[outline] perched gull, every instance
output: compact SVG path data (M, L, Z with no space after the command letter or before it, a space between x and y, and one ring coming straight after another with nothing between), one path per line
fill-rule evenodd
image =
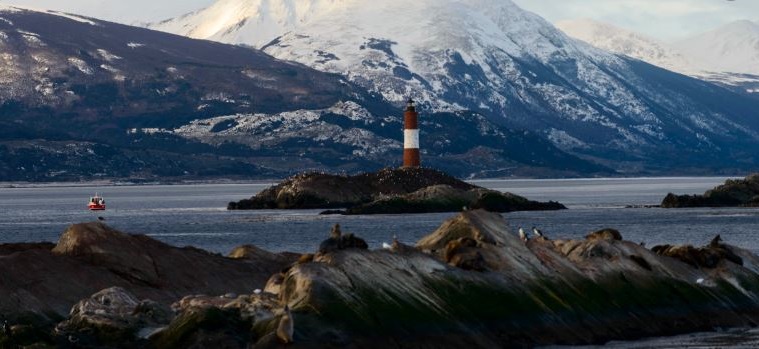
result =
M528 238L523 228L520 227L518 230L519 235L520 239L526 242L527 240L528 242Z
M537 237L544 238L544 236L542 232L537 228L536 227L532 227L532 230L535 236Z
M396 251L398 250L400 246L400 242L397 235L393 235L392 242L393 243L389 244L384 242L382 244L382 248L387 250Z

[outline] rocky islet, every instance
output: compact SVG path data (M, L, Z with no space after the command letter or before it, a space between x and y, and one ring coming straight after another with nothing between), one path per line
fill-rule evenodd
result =
M555 202L543 203L529 200L517 195L486 189L460 180L437 170L426 168L387 168L379 171L351 176L320 173L310 173L297 175L265 190L249 199L229 203L228 210L280 209L325 209L324 214L401 214L416 213L457 212L463 209L485 209L498 212L565 209L565 205Z
M713 207L759 207L759 173L750 175L743 179L729 179L722 185L716 187L706 192L702 195L678 195L671 193L666 196L662 202L661 207L666 208Z
M283 330L293 327L291 347L458 347L462 346L489 347L603 343L610 340L674 334L734 326L755 326L759 321L759 257L716 239L703 247L681 246L658 246L650 250L624 239L619 231L608 229L592 233L585 240L552 240L548 237L536 237L524 242L511 230L502 215L482 210L466 210L411 247L396 241L381 250L369 250L361 238L336 228L314 255L275 254L250 246L239 247L228 258L191 248L173 248L144 236L125 235L101 223L77 224L66 230L57 245L44 244L4 245L0 250L2 308L7 328L0 336L2 345L181 348L214 344L230 348L281 347Z

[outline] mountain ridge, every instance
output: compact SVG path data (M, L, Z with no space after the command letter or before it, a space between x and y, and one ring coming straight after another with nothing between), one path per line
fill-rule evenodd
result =
M279 60L257 50L96 20L25 10L0 11L0 46L2 50L0 87L0 181L48 180L85 180L90 178L189 179L221 177L234 178L280 178L302 171L335 171L356 172L397 165L402 135L401 110L336 74L317 71L299 63ZM502 175L576 176L582 173L613 173L609 169L562 152L540 136L494 124L475 113L445 114L423 114L422 140L425 163L464 177L500 170ZM531 157L509 151L507 146L530 148Z
M338 74L397 105L410 95L419 100L421 108L433 111L474 110L509 128L530 130L553 140L556 146L581 156L615 162L625 171L635 171L637 164L651 163L654 167L686 153L693 159L705 156L722 166L730 164L724 158L725 149L740 145L741 158L754 151L747 144L757 142L758 121L743 116L753 113L755 101L741 94L734 94L720 87L639 63L627 57L609 53L570 38L539 16L523 10L511 2L486 0L465 3L456 1L419 1L405 6L398 1L380 2L350 0L326 3L340 5L321 9L301 21L288 21L264 11L255 12L259 17L224 22L225 18L215 16L218 9L243 3L237 0L221 0L210 7L173 21L164 22L153 28L168 30L179 27L185 34L210 22L225 29L205 38L257 47L278 58L302 63L318 70ZM248 35L264 35L254 30L267 21L280 22L287 26L286 32L244 41ZM286 2L299 10L323 2L302 0ZM252 3L256 9L271 2L259 0ZM281 10L278 14L297 14Z
M638 59L663 68L722 85L742 93L759 93L759 23L748 21L740 21L732 22L709 31L671 42L663 42L641 34L599 21L583 19L558 22L556 26L572 37L581 40L599 48Z

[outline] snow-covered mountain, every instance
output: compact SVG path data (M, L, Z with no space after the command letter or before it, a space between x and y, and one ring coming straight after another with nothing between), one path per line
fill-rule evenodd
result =
M702 70L713 72L729 72L733 73L759 75L759 23L745 20L730 23L714 30L678 41L673 44L674 48L685 55L696 59Z
M620 28L610 24L591 20L584 19L557 22L556 26L572 37L581 40L601 49L635 58L670 70L727 86L743 92L759 93L759 23L748 21L737 21L711 31L670 43L662 42L644 35Z
M651 37L592 19L577 19L556 22L555 26L571 37L581 40L601 49L635 58L669 70L691 75L698 73L699 69L691 59L667 43L662 42Z
M742 159L759 140L759 120L756 101L708 83L669 72L627 57L610 53L572 39L537 15L523 10L509 0L420 0L411 2L399 0L221 0L205 9L151 27L192 37L246 45L261 49L277 58L299 62L323 71L337 73L397 104L410 96L422 101L427 110L475 110L512 128L532 130L547 137L564 149L588 156L628 164L631 171L651 165L690 166L695 162L729 163L739 152ZM726 148L735 154L725 157Z
M340 76L318 71L300 64L279 60L257 50L112 23L74 15L0 7L0 180L73 180L99 177L181 178L190 179L208 177L278 178L302 171L321 170L354 172L398 165L402 157L402 111ZM539 135L498 125L475 112L425 114L421 139L424 165L434 166L460 176L495 175L567 176L614 173L609 169L565 153Z

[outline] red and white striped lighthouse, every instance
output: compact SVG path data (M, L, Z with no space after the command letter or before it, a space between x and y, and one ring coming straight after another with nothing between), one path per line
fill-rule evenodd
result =
M409 98L404 114L404 167L420 167L421 158L420 160L419 139L418 114L415 108L415 104L413 100Z

